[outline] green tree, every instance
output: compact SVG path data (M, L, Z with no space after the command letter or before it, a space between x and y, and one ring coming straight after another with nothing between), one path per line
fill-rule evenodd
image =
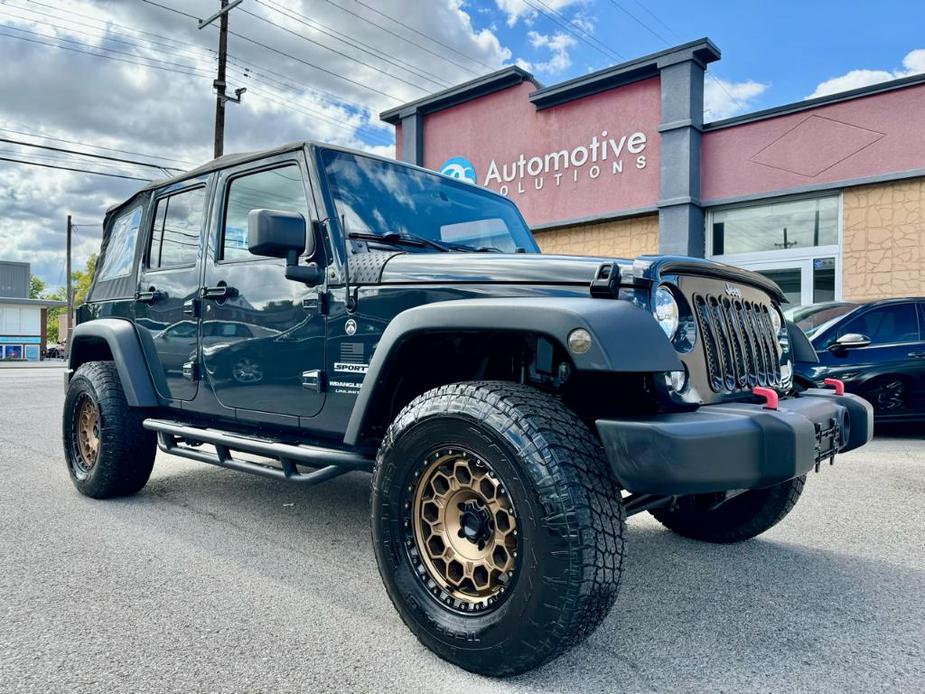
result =
M93 254L87 259L84 271L76 270L72 272L72 276L74 296L74 307L78 306L85 302L88 293L94 276L97 259L97 255Z
M46 284L42 279L35 275L30 275L29 298L34 299L40 298L40 297L46 288Z
M60 337L58 327L58 317L66 314L66 307L53 307L48 309L47 314L47 323L46 327L48 344L55 344L60 341ZM62 301L66 300L66 288L60 288L52 292L47 292L41 298L51 300Z

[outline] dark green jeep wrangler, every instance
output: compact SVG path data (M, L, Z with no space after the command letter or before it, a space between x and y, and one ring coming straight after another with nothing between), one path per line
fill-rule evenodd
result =
M761 275L698 259L656 256L633 259L542 256L514 203L487 190L413 166L332 147L299 143L269 151L222 157L184 175L148 186L108 212L97 275L72 337L63 423L67 466L79 492L98 499L138 492L149 477L157 450L290 483L312 485L355 470L372 471L372 538L383 582L402 619L428 648L466 669L495 676L524 672L558 655L591 633L614 604L623 566L625 518L646 510L675 533L714 543L751 539L779 522L797 502L808 470L870 440L872 408L833 381L830 388L793 392L792 362L816 358L801 332L782 319L780 289Z

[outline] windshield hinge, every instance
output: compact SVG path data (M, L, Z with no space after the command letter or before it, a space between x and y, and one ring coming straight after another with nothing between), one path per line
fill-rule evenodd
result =
M602 264L598 269L595 276L590 285L590 293L593 298L618 298L621 275L620 266L616 263Z
M324 290L303 298L302 303L303 309L322 315L328 315L330 302L328 292Z

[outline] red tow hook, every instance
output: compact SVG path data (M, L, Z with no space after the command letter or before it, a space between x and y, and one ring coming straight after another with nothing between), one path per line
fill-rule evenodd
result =
M836 395L843 395L845 391L845 387L844 382L838 379L832 378L825 378L823 382L826 386L833 386Z
M765 399L764 409L777 410L778 408L778 394L774 389L757 386L752 388L752 393L757 396Z

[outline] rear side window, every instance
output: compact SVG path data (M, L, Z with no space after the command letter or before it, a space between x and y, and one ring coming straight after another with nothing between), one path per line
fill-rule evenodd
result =
M126 276L131 272L135 253L135 246L143 210L142 206L136 206L116 218L112 224L103 264L99 271L98 280L104 281Z
M864 335L870 338L872 344L882 344L915 342L919 340L919 330L915 307L912 303L885 306L871 310L850 321L838 331L839 336L851 333L856 333Z
M294 164L237 177L231 180L228 186L226 210L221 242L221 260L234 260L257 259L257 257L249 253L247 238L249 212L254 209L269 209L288 212L301 213L307 222L309 218L308 206L301 171L297 165Z
M155 210L154 220L148 257L148 267L153 269L183 266L195 264L198 252L205 205L205 188L201 187L180 192L158 200Z

